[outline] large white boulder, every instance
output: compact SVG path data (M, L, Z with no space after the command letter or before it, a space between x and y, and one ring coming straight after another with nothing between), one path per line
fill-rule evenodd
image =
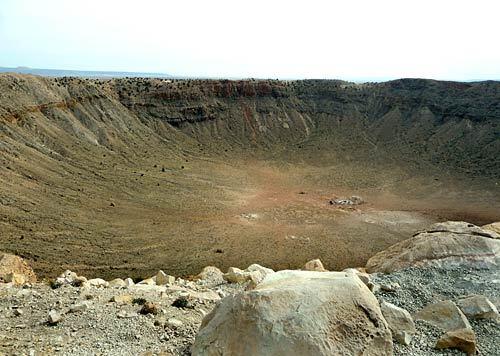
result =
M382 316L377 300L360 279L351 274L335 272L290 271L286 270L267 275L263 281L252 290L224 298L214 310L206 316L196 337L192 350L193 355L344 355L392 355L392 336L385 320Z
M470 264L483 267L496 267L500 262L500 242L496 233L482 229L474 225L463 222L446 222L433 225L424 232L419 232L409 239L396 244L370 258L367 263L366 270L370 273L380 272L388 273L408 267L413 266L431 265Z

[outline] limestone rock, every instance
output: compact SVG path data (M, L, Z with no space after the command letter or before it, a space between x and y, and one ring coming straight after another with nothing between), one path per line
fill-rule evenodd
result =
M492 304L485 296L479 295L473 295L466 298L460 299L457 303L462 312L469 318L476 319L499 319L499 313L495 305Z
M463 222L447 222L433 225L426 231L418 233L411 238L396 244L370 258L367 263L366 268L369 273L379 272L390 273L411 266L453 264L471 264L483 267L496 267L500 262L500 240L496 239L496 234L482 229L474 225Z
M177 319L173 318L169 318L166 322L165 325L166 325L171 328L179 328L183 326L183 322Z
M268 274L274 273L274 270L255 264L253 264L244 270L239 269L235 267L230 267L227 273L223 276L225 280L231 283L243 283L248 281L252 282L254 286L261 282Z
M100 278L93 278L95 279L91 279L86 282L85 281L85 285L96 287L108 287L109 285L110 284L106 281Z
M414 315L415 319L426 321L435 326L445 331L460 329L472 328L465 316L455 304L452 301L448 300L428 305Z
M60 313L54 310L50 310L48 316L48 324L53 325L57 324L58 323L62 320L62 317Z
M400 344L409 345L416 331L415 325L410 313L406 310L390 303L383 301L380 305L381 311L392 333L394 339Z
M402 287L396 282L392 282L390 283L385 283L380 285L380 289L383 291L388 292L395 292Z
M500 235L500 222L495 222L490 224L484 225L483 224L482 229L485 230L493 232Z
M475 334L473 330L469 328L460 329L449 331L446 333L437 341L436 346L437 349L443 349L452 348L461 350L467 353L467 355L471 356L476 354L476 341Z
M309 261L304 265L303 270L310 271L314 271L323 272L327 271L324 267L320 259L314 259Z
M170 284L170 285L175 283L175 277L167 274L161 270L157 273L156 278L156 284L159 285L163 285Z
M448 232L460 234L464 234L477 235L492 238L500 238L500 236L494 232L489 230L486 230L473 224L461 221L447 221L433 224L426 232Z
M370 290L372 290L370 287L371 281L372 283L371 278L369 274L361 271L355 268L346 268L348 269L344 269L343 272L350 273L355 275L362 280L362 281L365 285L369 286Z
M223 274L221 270L216 267L212 266L206 266L196 277L197 279L209 282L210 283L216 284L220 284L224 282Z
M71 306L70 305L69 312L72 313L82 312L90 308L90 302L86 301L82 301L84 302L77 303Z
M114 302L119 305L131 304L133 300L133 297L130 295L119 295L111 298L111 302Z
M120 278L118 278L111 280L109 283L109 287L114 288L122 288L126 287L126 284L124 280Z
M156 283L154 279L152 278L148 278L143 280L136 284L141 285L156 285Z
M280 271L268 275L255 289L224 298L215 309L204 318L199 332L196 337L192 350L192 355L359 355L392 355L392 340L390 331L381 313L376 298L359 279L342 272Z
M16 285L22 285L26 283L27 283L26 276L22 274L14 273L11 273L4 275L3 280L7 283L12 283Z
M10 254L0 252L0 281L5 281L10 278L10 281L6 283L8 283L11 281L18 284L31 283L36 282L36 275L32 269L21 257ZM23 283L16 283L21 281Z
M135 285L134 281L130 278L126 278L124 282L125 282L125 286L128 287Z
M82 276L78 276L76 273L69 270L66 270L53 282L53 286L58 287L62 286L63 285L70 285L79 287L83 285L87 280L86 278Z

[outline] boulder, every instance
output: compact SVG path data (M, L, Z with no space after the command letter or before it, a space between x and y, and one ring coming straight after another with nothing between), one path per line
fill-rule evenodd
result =
M36 282L36 276L34 272L27 262L22 259L21 257L10 254L0 252L0 282L3 281L8 283L12 282L17 284L32 283Z
M69 270L66 270L58 277L56 279L53 283L54 288L55 287L59 287L63 285L70 285L79 287L83 285L87 280L86 278L82 276L78 276L76 273Z
M109 283L109 287L116 288L125 288L126 286L126 284L124 280L120 278L118 278L111 280Z
M93 278L95 279L91 279L84 283L84 285L88 286L99 287L108 287L109 285L110 284L106 281L100 278Z
M463 328L465 329L460 329L449 331L446 333L437 341L436 346L437 349L446 349L450 348L457 349L461 350L467 353L468 356L476 355L476 341L475 334L473 330L469 328Z
M167 274L161 270L157 273L156 278L156 284L159 285L164 285L168 284L170 285L175 283L175 277Z
M474 225L463 222L447 222L433 225L426 231L417 233L411 238L396 244L370 258L367 263L366 268L369 273L379 272L390 273L411 266L454 264L469 264L487 268L496 267L500 262L500 240L496 239L496 234L482 229Z
M131 278L126 278L124 282L125 282L125 286L128 287L130 287L136 284L134 282Z
M155 279L151 278L146 278L148 279L145 279L137 283L139 285L156 285Z
M273 270L256 264L251 264L247 269L243 270L239 269L235 267L230 267L227 273L223 276L225 280L231 283L240 283L251 282L252 286L255 286L259 283L268 275L275 272Z
M132 304L133 298L131 295L119 295L111 298L110 302L115 302L116 304L121 305Z
M393 338L399 343L405 345L409 345L416 331L415 325L413 319L408 311L393 304L383 301L380 305L381 310L382 314L387 322L392 334Z
M183 326L183 322L177 319L173 318L169 318L166 322L165 325L171 328L179 328Z
M376 298L362 282L353 275L342 272L285 271L268 274L255 289L224 298L213 311L206 316L203 321L192 348L192 355L392 355L392 337L386 322L382 315Z
M362 272L355 268L346 268L348 269L344 269L343 272L350 273L355 275L362 280L362 281L365 285L369 286L370 290L372 290L370 287L372 280L371 282L371 277L368 273Z
M495 305L488 300L485 296L479 295L472 295L457 301L457 304L461 310L466 316L467 318L476 319L493 319L497 320L499 318L499 314L497 309Z
M310 271L314 271L323 272L327 271L324 267L320 259L314 259L309 261L304 265L303 270Z
M3 281L7 283L11 283L15 285L22 285L26 283L27 283L26 276L22 274L14 273L10 273L5 275L4 274Z
M158 314L159 310L159 306L154 303L150 302L147 302L143 304L139 312L141 314L145 315L150 314L154 314L154 315Z
M48 316L48 318L47 323L50 325L54 325L58 323L62 320L62 317L60 313L55 310L50 310Z
M72 304L74 305L70 306L69 311L71 313L76 313L86 311L90 306L91 305L89 301L83 301L83 302Z
M224 283L224 279L222 271L218 268L213 266L206 266L196 277L196 279L199 280L214 284L220 284Z
M492 223L485 225L482 226L482 229L488 231L493 232L499 235L500 235L500 222L496 222Z
M417 320L423 320L445 331L461 329L471 328L470 324L465 316L455 304L449 300L448 300L428 305L421 310L414 314L414 318Z

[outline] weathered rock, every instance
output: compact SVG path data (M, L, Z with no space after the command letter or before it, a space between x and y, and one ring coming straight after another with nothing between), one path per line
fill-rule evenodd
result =
M48 316L48 321L47 321L49 325L54 325L58 323L62 320L62 317L60 313L54 310L50 310Z
M223 276L226 281L230 283L244 283L250 281L254 281L255 285L256 284L261 281L264 277L261 272L257 271L245 271L235 267L230 267L227 273Z
M11 283L17 285L22 285L26 283L27 283L26 276L22 274L14 273L11 273L4 275L3 280L7 283Z
M209 282L210 283L216 284L220 284L224 282L224 279L222 271L216 267L212 266L206 266L196 277L197 279Z
M159 285L165 285L170 284L170 285L175 283L175 277L167 274L161 270L157 273L156 278L156 284Z
M427 231L418 233L411 238L394 245L370 258L367 263L366 268L369 273L379 272L388 273L411 266L453 264L470 264L483 267L496 267L500 262L500 240L496 239L495 233L484 230L474 225L463 222L447 222L433 225Z
M145 314L143 315L150 314L154 314L154 315L158 313L159 309L157 305L151 302L145 302L139 312L141 314Z
M423 320L445 331L468 328L471 327L466 317L452 301L448 300L428 305L421 310L414 314L414 318L417 320Z
M125 282L125 286L128 287L135 285L134 281L130 278L126 278L124 282Z
M71 306L70 305L69 311L70 313L74 313L86 311L90 306L90 302L86 301L82 301L84 302L77 303Z
M500 236L500 222L496 222L492 223L485 225L482 226L482 229L485 230L496 233L497 234Z
M136 284L139 285L156 285L155 279L151 278L148 278L143 280Z
M253 290L226 297L203 321L192 350L192 355L349 355L353 354L374 355L392 355L392 341L391 334L385 321L381 314L376 298L360 280L351 275L341 272L281 271L269 275Z
M476 341L475 334L473 330L469 328L460 329L449 331L446 333L437 341L436 346L437 349L445 349L449 348L458 349L463 351L467 353L467 355L471 356L476 354Z
M478 319L499 319L499 313L495 305L489 300L485 296L479 295L473 295L466 298L461 299L457 301L457 305L466 316L467 318Z
M109 283L109 287L116 288L123 288L127 286L125 281L124 280L120 278L118 278L111 280Z
M365 285L369 286L370 290L371 290L370 286L371 280L371 278L369 274L361 271L355 268L348 268L343 270L343 272L344 272L356 275L359 279L360 278Z
M395 292L402 287L396 282L391 282L393 283L388 283L380 284L380 288L382 291L389 292Z
M63 285L71 285L79 287L83 285L87 280L86 278L82 276L78 276L76 273L69 270L66 270L53 282L52 286L55 287L59 287Z
M100 278L93 278L95 279L90 279L86 282L84 284L85 286L102 287L108 287L109 285L110 284L106 281Z
M304 265L303 270L310 271L324 272L327 271L324 267L320 259L314 259L309 261Z
M183 322L177 319L173 318L169 318L166 322L165 325L171 328L179 328L183 326Z
M123 310L119 311L117 314L118 319L119 318L135 318L139 315L133 312L130 312Z
M0 251L0 280L8 283L12 282L17 284L32 283L36 282L36 276L34 272L27 262L22 259L21 257L10 254L2 253ZM9 278L9 281L5 280Z
M392 333L393 338L400 344L409 345L416 331L415 325L413 319L408 311L393 304L383 301L380 305L381 311Z
M112 297L110 301L113 302L117 303L119 305L131 304L133 300L133 297L130 295L120 295Z
M267 268L257 264L253 264L244 270L234 267L230 267L227 273L222 276L227 281L231 283L243 283L249 281L254 282L252 283L257 284L265 278L268 274L275 273L272 269Z

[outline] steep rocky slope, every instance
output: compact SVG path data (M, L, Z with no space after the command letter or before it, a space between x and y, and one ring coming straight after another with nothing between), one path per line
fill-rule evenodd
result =
M91 275L112 277L121 275L142 276L167 265L178 275L196 272L206 265L217 264L223 268L257 262L276 268L292 268L311 258L320 256L331 270L364 263L371 255L402 239L408 233L438 218L460 218L483 224L499 219L500 196L497 178L500 173L499 154L500 83L455 83L408 79L376 84L356 84L338 81L257 81L128 79L88 80L73 78L54 79L2 73L0 80L0 215L2 249L29 258L40 275L53 275L55 265ZM330 199L361 195L367 203L356 207L341 207L329 204Z

